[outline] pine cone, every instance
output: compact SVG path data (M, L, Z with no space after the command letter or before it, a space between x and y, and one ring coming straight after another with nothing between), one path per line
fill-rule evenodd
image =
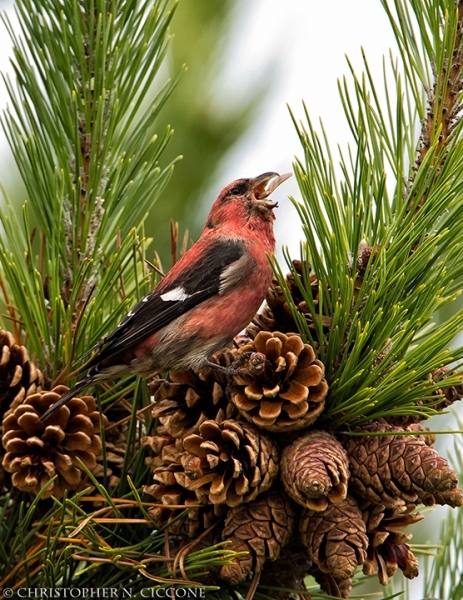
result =
M249 502L268 489L278 474L279 452L275 442L269 437L250 424L237 422L233 420L227 420L220 423L213 421L206 421L199 426L199 434L191 434L183 440L184 453L181 458L184 472L177 474L177 481L188 490L194 490L198 499L205 504L208 500L214 504L226 504L232 508L243 502Z
M154 434L152 435L143 436L140 441L142 447L150 450L153 452L153 456L146 459L146 464L153 469L160 464L164 464L162 458L162 453L165 446L172 445L181 448L181 444L180 440L176 440L166 429L163 425L158 425Z
M351 578L344 579L343 581L336 581L331 573L327 573L323 572L313 563L309 570L309 575L311 575L319 585L321 590L323 591L331 597L344 598L349 598L353 585L353 579Z
M182 438L198 431L199 426L206 420L214 420L218 422L236 417L238 412L225 393L227 385L226 375L209 368L204 368L199 370L177 371L171 371L169 375L171 382L160 379L153 379L150 385L150 391L154 396L153 416L159 419L173 437ZM226 349L212 357L211 361L226 367L230 366L237 358L236 350Z
M439 456L436 450L426 444L426 437L414 435L386 435L384 436L346 437L344 445L349 457L352 487L359 496L375 504L380 504L392 508L405 504L420 503L431 505L436 503L457 506L461 505L462 493L458 486L457 474L452 470L445 459ZM353 430L368 432L403 432L412 430L391 426L382 420L373 422L367 426Z
M278 325L279 330L285 332L293 331L297 330L293 315L280 286L275 277L267 294L267 302ZM288 287L293 301L298 311L306 320L309 328L315 329L314 320L321 318L317 312L315 319L302 295L292 272L286 276L286 283ZM319 282L315 273L310 273L310 266L299 260L293 260L293 265L306 290L311 289L314 306L317 307L319 303ZM332 323L332 317L325 315L321 316L323 329L328 337Z
M352 579L358 565L362 565L365 561L368 544L368 540L362 514L354 498L348 496L338 504L331 504L323 511L313 511L304 509L299 524L302 542L306 547L310 557L322 572L330 574L338 584Z
M139 423L134 433L134 437L129 440L131 411L119 402L118 402L106 409L104 413L107 420L104 432L104 444L105 450L104 455L97 456L97 464L91 473L98 479L105 479L107 487L114 488L119 482L123 471L127 453L129 451L131 455L137 454L140 444L140 435L143 431L143 426ZM131 474L130 469L126 474Z
M273 561L278 558L282 547L286 545L292 534L294 528L296 516L295 509L291 500L282 493L273 490L252 501L229 510L223 532L223 539L232 541L226 548L239 552L248 552L249 554L235 558L232 565L225 565L221 568L220 577L232 585L236 585L245 579L251 571L256 572L261 571L267 560Z
M154 484L142 487L144 492L163 505L150 508L148 512L157 527L169 526L169 533L181 535L190 539L196 537L225 514L225 507L211 504L200 506L194 491L187 490L177 482L177 473L183 473L181 458L184 452L181 441L166 435L157 435L142 438L142 446L156 450L156 456L148 461L153 473ZM189 506L194 507L180 518L180 514ZM179 505L183 508L172 508Z
M330 502L335 504L346 498L349 475L348 457L341 444L331 435L322 431L311 431L284 448L280 465L281 479L288 494L301 505L312 510L325 510Z
M458 374L461 378L461 383L457 385L452 385L450 386L446 385L446 379L448 379L450 370L447 366L436 370L430 374L429 379L432 383L440 383L440 388L434 391L432 395L440 397L439 401L432 406L436 411L441 412L445 410L455 402L461 400L463 397L463 372L458 372Z
M16 344L13 336L10 332L0 329L0 347L1 351L0 364L0 423L6 411L10 408L14 408L23 401L26 396L41 390L44 382L43 374L30 360L27 349L24 346Z
M418 562L407 543L412 537L412 533L403 533L403 529L422 520L424 516L419 513L413 513L415 506L404 506L397 509L386 508L382 505L373 505L366 503L363 509L363 518L366 524L369 546L367 552L367 557L363 566L363 572L367 575L372 575L378 573L379 582L384 586L400 567L405 577L412 579L419 574Z
M320 361L315 359L315 354L311 346L303 343L298 334L283 334L279 332L260 332L252 343L243 346L240 350L242 361L248 357L247 363L239 367L249 373L251 383L241 376L234 376L235 385L232 394L232 401L247 420L262 428L275 432L283 432L297 430L311 426L323 410L328 388L324 375L324 366Z
M57 386L51 391L42 391L30 395L17 407L8 411L3 420L3 444L6 451L3 461L4 470L13 473L12 483L21 490L38 494L42 488L54 475L58 476L57 480L48 488L42 498L53 496L61 498L66 490L76 490L86 475L81 469L78 458L91 470L96 466L96 455L101 454L101 440L99 434L99 414L92 396L75 397L53 414L45 425L39 417L70 388L63 386Z
M251 322L246 329L246 333L250 339L254 340L258 333L262 331L272 332L280 329L276 320L269 306L265 306L261 313L257 313L254 317Z
M443 411L450 407L453 403L463 398L463 371L458 373L461 377L462 384L449 386L446 382L449 377L450 368L446 367L442 367L429 374L426 379L430 384L435 385L439 383L440 387L431 392L429 396L429 401L425 402L421 401L416 402L417 406L421 406L425 405L439 412ZM390 424L405 428L413 424L417 424L425 419L424 415L415 414L410 415L398 416L386 419ZM438 399L434 403L433 399Z
M265 565L259 582L259 586L263 585L263 593L268 596L277 600L288 600L292 596L291 592L277 590L267 589L267 587L285 588L296 591L304 589L304 580L312 563L308 556L307 551L298 538L294 537L282 548L278 559ZM304 595L304 599L308 600L312 597Z
M430 432L429 428L424 426L419 423L415 423L409 425L406 429L412 432L421 432L420 438L424 441L426 445L431 446L436 442L436 435Z
M374 247L368 246L366 242L362 241L359 246L358 252L357 263L357 272L362 279L371 259L372 263L376 258L381 248L378 244Z

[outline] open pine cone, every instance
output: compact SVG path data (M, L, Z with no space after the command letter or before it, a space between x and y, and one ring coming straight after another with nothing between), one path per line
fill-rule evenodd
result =
M311 345L304 344L299 335L276 332L259 332L254 340L240 348L241 362L240 369L248 373L249 377L235 376L232 401L245 418L259 427L274 432L282 432L299 430L307 427L314 423L323 410L329 386L324 378L324 366L316 357Z
M118 401L104 409L105 420L104 439L104 455L97 456L97 465L91 472L96 478L106 482L107 487L114 488L119 482L122 475L130 475L131 471L124 473L124 464L127 454L133 455L138 449L140 445L140 439L144 429L143 424L137 422L137 427L131 432L131 410ZM129 438L129 433L134 436Z
M159 419L173 437L181 438L198 431L198 427L206 420L214 420L218 422L236 417L238 411L229 400L225 390L227 386L226 375L218 371L206 367L198 370L178 371L171 371L169 374L170 382L159 378L151 380L150 391L154 396L153 416ZM211 361L228 368L237 358L237 351L232 349L225 349L212 357Z
M177 474L181 473L183 478L183 467L181 463L181 458L184 453L181 441L166 435L143 437L141 443L146 448L152 448L156 454L148 463L152 470L154 483L143 487L143 491L163 506L155 506L148 509L148 513L157 527L169 526L169 532L191 538L196 537L204 531L225 513L225 507L220 505L204 504L200 505L194 491L188 490L177 482ZM191 505L192 509L180 519L179 515Z
M194 490L198 499L204 503L208 501L214 504L226 504L231 507L254 499L271 486L278 474L279 452L277 445L270 437L250 424L237 422L233 420L227 420L220 423L213 421L206 421L200 425L198 434L191 434L183 440L184 453L181 457L183 472L176 475L177 481L188 490Z
M386 585L391 577L396 573L397 567L401 569L405 577L412 579L419 574L418 561L411 551L407 542L411 539L412 534L401 531L409 526L422 520L424 515L417 513L413 513L415 506L404 506L395 509L387 508L381 505L373 505L366 503L362 508L363 518L365 522L369 541L367 552L367 557L363 566L363 572L368 575L378 574L379 581L382 585Z
M27 349L24 346L16 344L13 336L10 332L0 329L0 348L1 352L0 361L0 422L8 408L14 408L23 401L26 396L41 390L44 382L43 374L34 364L30 359Z
M19 489L37 494L52 477L57 475L57 479L51 484L42 497L46 498L52 495L60 499L66 490L75 490L86 476L77 460L80 459L88 469L92 470L96 464L96 456L101 453L101 440L99 435L100 419L93 396L75 397L53 414L45 425L40 419L41 415L70 388L60 385L49 391L42 391L30 395L20 404L6 413L3 422L3 445L6 451L3 461L4 469L12 474L12 482Z
M306 290L310 288L314 305L317 310L319 303L319 282L317 277L314 273L310 273L310 265L299 260L293 260L293 266L296 273L296 277L292 272L286 275L286 282L295 305L297 309L306 320L308 325L312 330L315 327L314 322L314 317L311 312L307 303L304 299L295 278L299 276ZM278 329L285 332L297 330L293 315L282 290L276 278L274 278L267 294L267 301L277 325L274 329ZM332 318L327 315L321 315L322 326L328 336L332 323ZM317 319L321 316L317 313Z
M331 435L322 431L312 431L300 437L283 449L280 467L280 475L286 491L294 500L304 507L314 510L325 510L329 503L338 503L346 497L349 477L349 464L347 455L341 444Z
M251 322L246 329L246 334L250 339L254 340L258 333L262 331L272 332L278 330L282 331L284 329L278 325L274 317L272 312L269 306L265 306L260 313L257 313L253 318ZM294 330L294 327L290 328Z

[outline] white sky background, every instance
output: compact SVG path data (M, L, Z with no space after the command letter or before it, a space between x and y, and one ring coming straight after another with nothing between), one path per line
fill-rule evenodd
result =
M314 124L322 117L333 151L338 144L345 147L350 137L337 89L337 80L349 72L344 54L349 56L359 74L362 69L361 45L363 46L372 72L379 88L382 80L382 58L392 48L395 55L396 44L385 13L379 0L254 0L245 0L237 9L234 22L231 26L233 41L229 48L225 66L222 72L219 97L238 98L250 90L261 72L270 67L274 72L274 82L259 117L250 130L227 158L209 193L211 202L218 190L235 178L257 175L266 171L289 172L294 157L303 155L286 105L290 105L297 117L303 118L302 101L304 99ZM282 185L272 197L280 202L277 211L277 243L288 245L293 256L298 257L301 232L295 210L287 198L288 194L300 198L294 177ZM0 131L0 181L8 188L12 175L12 165L3 131ZM8 58L11 47L3 27L0 23L0 71L9 71ZM0 81L0 110L6 106L5 89ZM2 0L0 7L12 15L12 1Z
M378 88L381 88L383 55L388 55L390 48L395 49L396 45L388 20L379 0L331 0L327 3L316 0L255 0L245 2L238 14L234 29L234 40L223 76L223 84L235 95L237 89L248 90L261 71L271 66L275 73L275 82L266 106L260 117L226 161L216 185L217 190L236 177L254 176L266 171L290 172L294 156L302 156L300 144L289 116L288 104L298 119L304 120L302 104L304 99L314 126L322 118L335 158L337 145L345 146L351 138L338 93L337 80L349 72L345 57L347 53L359 74L363 67L361 45L364 49L371 69L377 76ZM277 213L277 243L289 246L292 255L299 256L299 240L301 235L295 210L287 199L288 195L300 198L294 176L272 195L280 201Z

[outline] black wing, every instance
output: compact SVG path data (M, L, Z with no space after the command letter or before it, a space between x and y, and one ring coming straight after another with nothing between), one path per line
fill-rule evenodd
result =
M214 295L222 292L236 283L242 273L242 261L245 251L243 241L226 239L219 241L211 247L201 256L201 262L193 261L190 270L183 273L183 277L175 279L166 286L160 284L135 306L114 330L92 347L86 354L103 347L101 351L84 367L87 369L114 355L136 344L156 332L187 311Z

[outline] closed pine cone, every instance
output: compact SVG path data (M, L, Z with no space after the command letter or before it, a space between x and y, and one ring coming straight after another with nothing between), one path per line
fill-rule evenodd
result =
M315 511L304 509L300 519L299 527L302 541L308 550L309 556L323 573L331 574L336 582L341 583L352 579L358 566L363 564L366 558L366 550L368 546L368 541L365 524L362 518L362 514L354 498L348 496L338 504L331 504L323 511Z
M285 588L296 591L304 589L304 580L312 563L308 556L307 550L295 535L289 541L282 549L279 556L275 561L266 563L259 581L259 585L280 588ZM291 592L280 590L275 590L264 587L262 590L265 595L278 600L288 600L292 596ZM304 594L304 600L309 600L312 598Z
M439 504L447 504L451 506L460 506L463 500L462 492L458 486L457 474L451 469L447 461L438 455L437 451L426 443L429 436L403 435L403 433L411 430L393 426L383 421L376 421L354 431L391 433L391 435L377 436L346 436L344 446L349 457L351 476L350 484L357 495L375 504L382 504L388 508L413 503L422 503L426 505ZM394 435L395 431L400 435Z
M348 578L341 581L336 581L332 574L321 571L314 562L309 569L309 575L311 575L319 585L321 590L322 590L330 597L341 598L345 599L349 598L353 585L353 578Z
M338 503L346 497L349 477L349 464L347 455L341 444L332 435L322 431L312 431L300 437L284 448L280 465L280 475L286 491L294 500L304 507L314 510L325 510L329 503Z
M281 549L288 543L294 529L296 515L293 503L286 495L275 490L271 490L257 499L229 510L223 532L223 539L232 541L226 548L239 552L247 552L248 554L235 558L232 565L225 565L221 568L220 577L232 585L236 585L245 579L251 571L256 572L261 571L267 560L274 561L279 557Z

